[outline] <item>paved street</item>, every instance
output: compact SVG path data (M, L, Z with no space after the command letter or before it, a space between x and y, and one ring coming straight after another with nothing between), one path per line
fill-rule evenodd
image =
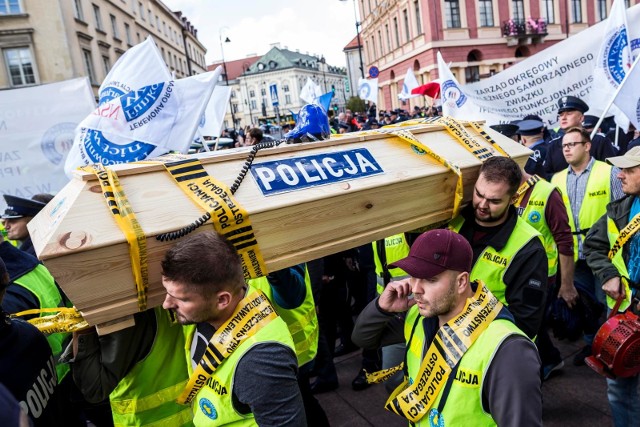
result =
M572 365L573 356L583 345L581 341L573 343L562 342L558 344L565 362L564 370L543 383L543 418L545 426L556 427L608 426L612 424L606 397L606 387L605 380L586 366L576 367ZM377 426L384 427L406 426L407 422L383 409L386 393L383 385L373 386L366 390L358 392L353 391L350 384L360 365L360 353L356 352L336 359L336 363L341 387L335 391L323 394L317 396L328 415L332 426L339 427Z

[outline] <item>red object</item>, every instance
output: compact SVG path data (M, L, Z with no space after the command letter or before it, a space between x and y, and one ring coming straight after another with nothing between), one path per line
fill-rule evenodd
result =
M629 311L616 315L620 302L618 301L607 321L602 326L595 337L592 346L593 355L584 359L587 365L600 374L610 378L635 376L640 372L640 322L637 316Z
M411 90L411 94L424 95L434 98L438 97L440 92L440 84L436 82L430 82L415 88Z

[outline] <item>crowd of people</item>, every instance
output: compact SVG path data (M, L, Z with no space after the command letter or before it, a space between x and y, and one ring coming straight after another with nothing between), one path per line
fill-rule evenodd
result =
M640 140L635 132L592 132L596 124L586 113L590 107L580 99L569 95L558 100L559 129L548 129L539 117L527 116L515 123L493 126L496 130L533 150L524 168L508 157L492 156L481 165L470 203L443 228L427 231L411 230L245 282L239 256L230 242L212 230L184 237L163 256L161 267L166 296L162 306L135 314L135 326L100 337L94 328L45 336L24 320L39 314L9 317L24 310L72 306L51 275L35 256L26 225L52 197L40 194L30 199L4 195L8 207L1 217L6 237L0 237L0 300L2 304L0 338L3 350L0 365L0 425L19 425L196 425L327 426L328 418L315 395L340 388L334 358L362 349L360 366L350 385L357 392L384 380L390 396L386 409L416 424L530 426L542 425L542 384L563 368L564 362L551 337L585 340L584 347L571 362L583 366L605 314L623 297L622 309L636 310L631 297L640 283L640 239L635 233L640 212ZM442 115L441 108L415 107L412 112L397 110L354 114L348 110L328 119L332 133L359 132L411 119ZM640 425L637 376L607 379L608 398L615 426ZM256 145L266 137L260 128L246 128L236 145Z

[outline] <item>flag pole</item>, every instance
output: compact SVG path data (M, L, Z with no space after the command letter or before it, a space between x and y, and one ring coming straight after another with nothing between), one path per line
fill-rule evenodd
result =
M597 130L600 126L606 115L613 104L616 98L623 87L626 81L631 74L632 70L636 67L640 58L640 54L635 60L631 67L625 74L623 79L608 103L605 109L594 128L590 136L592 140L597 132Z

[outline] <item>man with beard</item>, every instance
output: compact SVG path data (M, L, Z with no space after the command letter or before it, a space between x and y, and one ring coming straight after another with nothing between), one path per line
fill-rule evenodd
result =
M479 176L474 186L472 203L463 209L459 215L450 221L449 228L459 233L470 243L473 250L473 266L470 275L472 281L479 279L485 282L490 291L505 305L514 316L516 325L531 338L535 336L542 322L547 294L548 264L547 256L539 233L519 217L513 205L518 197L517 191L520 185L522 176L521 169L514 160L504 157L493 157L486 160L480 169Z
M386 408L418 425L442 426L477 425L524 426L542 426L542 399L539 372L540 364L535 346L514 323L513 315L487 288L483 281L470 281L473 254L469 243L461 236L449 230L438 229L426 232L417 238L406 257L390 264L407 272L410 277L389 283L380 297L370 303L358 318L352 339L359 345L370 349L401 342L406 346L404 372L407 379L387 403ZM398 320L397 314L406 312L404 323ZM381 373L375 373L372 380L384 378Z

